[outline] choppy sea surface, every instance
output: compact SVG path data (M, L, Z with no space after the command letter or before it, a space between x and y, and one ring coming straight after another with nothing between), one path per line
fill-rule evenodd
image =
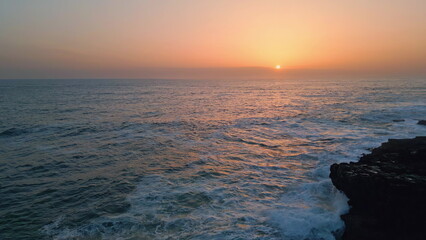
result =
M334 189L328 177L330 164L338 162L357 161L360 155L390 138L403 138L426 134L426 127L416 124L418 120L426 118L426 79L373 79L220 81L160 80L0 80L0 239L252 239L333 239L340 234L344 226L338 215L348 210L346 197Z

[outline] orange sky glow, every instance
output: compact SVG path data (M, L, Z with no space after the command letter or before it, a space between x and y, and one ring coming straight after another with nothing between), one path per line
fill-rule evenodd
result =
M212 77L226 75L235 76L242 72L248 75L277 74L275 66L281 65L279 72L292 71L337 71L383 73L424 74L426 70L426 1L416 0L339 1L335 0L316 1L230 0L207 1L189 0L167 0L163 1L143 0L116 1L112 0L85 1L81 0L68 1L40 0L36 1L1 1L0 6L0 78L62 78L87 77L136 78L153 77L164 78L201 76L208 74Z

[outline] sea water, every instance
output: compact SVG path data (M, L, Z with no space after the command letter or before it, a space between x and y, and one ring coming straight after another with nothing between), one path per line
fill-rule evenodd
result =
M335 189L328 178L330 165L337 162L357 161L362 154L390 138L403 138L426 135L426 127L416 124L418 120L426 118L426 80L421 78L377 79L344 79L266 80L235 81L157 80L0 80L0 239L290 239L335 239L341 235L344 225L339 216L348 211L347 198Z

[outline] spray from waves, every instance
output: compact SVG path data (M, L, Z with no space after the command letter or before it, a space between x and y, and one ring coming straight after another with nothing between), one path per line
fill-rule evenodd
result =
M319 161L319 166L311 171L312 182L304 183L294 187L281 198L281 205L277 208L269 212L271 222L280 228L284 239L293 240L319 240L329 240L340 239L344 231L345 226L340 216L349 211L348 198L342 193L336 189L329 178L329 168L332 163L355 161L363 154L368 153L371 148L377 147L383 142L387 141L391 135L394 138L411 138L417 135L424 133L424 128L418 126L415 120L408 119L403 123L395 123L392 128L380 131L372 136L370 129L362 128L355 128L350 130L346 139L349 141L344 141L335 148L333 152L325 152L316 156L324 161ZM341 141L346 138L340 138Z
M282 230L285 239L317 239L332 240L340 236L343 232L344 224L340 218L340 216L348 211L347 199L345 195L341 193L334 188L329 180L324 180L319 182L304 184L285 195L282 199L283 206L271 213L272 222L279 226Z
M291 187L287 193L283 195L280 201L280 206L270 212L270 219L271 223L279 227L281 230L283 238L288 240L313 239L330 240L339 239L343 233L344 229L344 224L339 215L346 214L349 209L347 202L348 200L346 196L335 188L328 177L329 173L329 164L332 162L347 161L357 155L366 151L365 148L360 148L350 151L351 154L347 154L348 149L341 149L345 147L341 147L332 152L324 152L316 154L316 158L321 159L326 159L329 161L320 161L319 165L309 173L311 181L307 182Z
M336 162L356 161L361 154L387 140L391 136L395 138L413 137L418 130L413 120L404 123L394 123L391 128L382 129L377 133L371 134L371 128L352 126L343 128L334 123L321 125L322 129L317 132L315 126L307 124L286 129L287 134L294 135L313 143L321 150L313 150L307 154L317 160L317 166L307 173L308 177L298 185L288 186L284 195L276 202L269 201L263 205L253 198L259 191L252 196L233 194L234 186L227 189L221 183L219 175L199 177L188 179L190 184L186 186L172 179L178 175L169 175L147 176L142 179L136 192L128 197L132 207L128 212L115 216L105 216L95 219L90 223L74 228L61 228L61 220L46 226L43 231L54 239L159 239L180 238L203 239L246 239L331 240L341 237L345 225L339 217L349 210L346 196L336 190L328 177L330 164ZM212 160L207 158L200 163L190 165L203 166ZM262 183L271 179L261 178ZM265 219L262 212L266 212L266 221ZM219 160L217 165L224 165ZM327 132L326 137L321 131ZM333 130L339 127L339 132ZM243 184L236 187L242 188ZM243 230L237 226L243 226ZM280 233L276 233L276 228Z

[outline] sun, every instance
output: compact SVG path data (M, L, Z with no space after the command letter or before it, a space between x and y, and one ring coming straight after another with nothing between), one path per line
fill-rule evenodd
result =
M276 69L281 69L281 66L280 65L276 65L275 68Z

